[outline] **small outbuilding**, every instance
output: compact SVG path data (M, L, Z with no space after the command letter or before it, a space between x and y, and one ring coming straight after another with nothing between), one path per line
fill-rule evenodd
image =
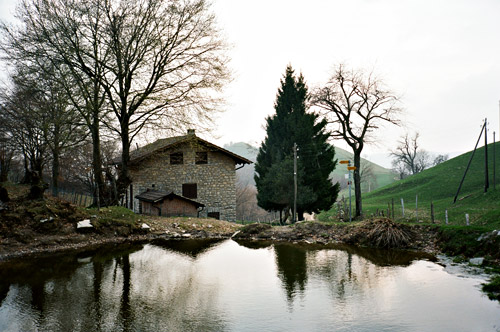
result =
M139 213L149 215L164 216L168 217L177 216L198 217L200 213L206 205L176 194L172 191L161 191L148 189L144 192L134 197L139 200Z

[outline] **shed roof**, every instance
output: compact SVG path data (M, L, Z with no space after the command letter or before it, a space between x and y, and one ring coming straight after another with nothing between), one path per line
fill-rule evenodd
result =
M130 152L130 163L133 164L142 160L157 152L170 148L182 143L193 142L204 145L220 152L228 156L234 160L236 164L251 164L252 161L207 141L200 138L194 133L194 130L189 130L187 135L172 137L161 139ZM121 164L121 158L116 158L113 163L116 164Z
M176 198L185 201L194 205L198 208L199 207L205 207L205 205L193 200L180 195L175 194L172 190L165 191L151 190L149 189L144 192L140 194L135 196L138 200L153 203L159 203L163 201L168 198Z

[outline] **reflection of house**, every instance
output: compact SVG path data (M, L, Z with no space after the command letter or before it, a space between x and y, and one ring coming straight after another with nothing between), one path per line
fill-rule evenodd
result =
M143 212L158 215L159 211L155 206L160 207L163 215L172 215L176 212L186 211L186 215L195 215L199 213L200 217L211 217L233 221L236 217L236 204L235 171L237 165L251 164L251 161L215 145L196 136L194 130L188 130L188 135L162 139L131 152L129 167L132 182L128 194L130 206L135 212ZM192 210L196 207L197 211Z

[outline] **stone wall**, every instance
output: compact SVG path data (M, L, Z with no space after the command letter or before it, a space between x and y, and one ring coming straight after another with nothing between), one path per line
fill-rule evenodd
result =
M182 195L182 184L197 183L197 198L192 199L205 205L204 209L200 212L200 217L206 217L208 212L219 212L222 220L235 221L236 214L235 161L230 157L216 149L210 149L193 141L180 144L172 148L154 154L138 163L130 166L130 172L132 179L132 193L134 197L150 188L167 191L171 190L178 195ZM170 165L170 153L183 152L183 164ZM196 152L207 152L208 158L208 164L195 164ZM138 200L134 198L133 211L138 212Z

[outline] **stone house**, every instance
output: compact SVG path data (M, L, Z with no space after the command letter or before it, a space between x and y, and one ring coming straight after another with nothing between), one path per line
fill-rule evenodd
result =
M132 181L127 194L130 208L137 213L160 214L158 208L162 209L161 215L184 215L194 216L193 206L197 209L196 214L200 217L211 217L224 220L232 221L236 220L236 169L252 162L251 161L196 136L195 131L190 129L186 135L161 139L131 152L129 168Z

